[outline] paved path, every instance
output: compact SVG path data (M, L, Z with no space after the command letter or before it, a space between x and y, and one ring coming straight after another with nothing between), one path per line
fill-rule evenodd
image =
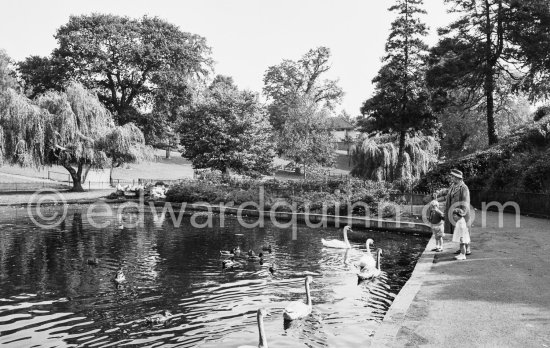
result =
M510 214L503 214L503 228L498 228L498 213L487 213L487 228L480 228L482 214L478 214L472 234L472 253L466 261L455 261L453 252L457 249L457 244L450 242L451 236L446 237L444 252L438 253L427 251L419 262L411 279L396 300L397 306L389 311L371 346L402 347L550 347L550 220L520 216L520 228L516 227L516 217ZM431 250L433 238L427 249Z

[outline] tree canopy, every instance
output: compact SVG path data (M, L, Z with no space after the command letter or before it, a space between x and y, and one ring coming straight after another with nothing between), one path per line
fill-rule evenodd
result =
M363 135L355 149L352 152L352 158L355 165L351 173L369 180L384 181L392 181L399 179L409 183L419 178L431 169L437 163L439 148L439 141L434 137L421 134L411 135L407 135L405 141L403 165L399 169L398 165L398 144L399 140L396 135L378 135L370 137ZM402 173L397 173L398 169Z
M203 93L184 113L180 130L181 134L181 144L185 147L182 156L191 160L195 168L209 168L219 170L225 173L232 171L244 174L267 173L271 167L273 158L275 154L271 136L271 127L256 94L248 91L240 91L230 77L217 76L211 84Z
M161 88L166 76L184 76L188 80L206 74L211 66L210 49L207 45L205 38L194 34L183 32L176 26L158 18L145 16L140 19L134 19L108 14L70 16L69 22L58 29L55 36L58 42L58 46L49 58L31 57L20 63L20 71L31 96L49 88L60 89L59 80L70 78L80 82L87 88L96 91L101 102L114 114L116 122L121 125L134 120L140 114L139 109L150 105L155 92Z
M285 122L280 130L276 132L277 136L278 150L281 155L291 160L304 168L320 165L332 166L334 162L334 157L335 143L331 133L328 110L320 106L315 101L315 99L305 95L306 96L293 98L294 103L288 107L288 114Z
M485 113L488 144L492 145L497 143L500 136L495 118L498 108L499 80L507 79L507 85L521 87L532 96L545 93L544 80L548 78L550 72L547 56L547 50L550 46L550 20L548 4L537 0L520 1L516 0L445 0L453 5L452 11L459 15L458 19L439 31L441 38L438 44L431 50L428 75L428 84L437 91L438 98L450 96L448 103L456 102L456 90L466 91L458 104L472 108L483 108Z
M300 98L307 95L312 101L330 109L332 109L340 103L344 94L342 89L338 85L338 80L322 79L330 69L330 49L326 47L319 47L310 50L300 59L296 61L286 59L281 63L277 65L269 67L264 75L264 86L263 91L271 103L269 107L270 120L275 129L279 129L284 124L286 115L288 115L287 108L295 103L295 98Z
M522 91L527 92L532 99L536 99L542 97L547 99L550 95L550 59L548 59L548 53L550 50L550 6L547 0L508 0L510 11L514 14L510 19L509 30L508 37L516 49L512 52L515 60L521 62L526 71L525 74L517 85Z

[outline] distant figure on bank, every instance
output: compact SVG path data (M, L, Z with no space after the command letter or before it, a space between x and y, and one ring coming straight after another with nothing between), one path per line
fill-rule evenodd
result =
M428 217L431 227L432 232L434 236L436 243L436 247L432 251L440 252L443 250L442 247L443 239L445 234L444 231L444 214L439 208L439 203L437 199L437 192L432 195L433 200L429 204Z
M464 219L468 225L470 218L470 192L463 180L463 174L460 170L452 169L450 173L450 178L452 183L447 194L445 204L445 213L444 217L445 221L444 226L444 234L452 234L454 231L454 227L456 222L453 218L454 209L461 208L465 214ZM467 255L471 254L470 246L470 242L468 241L465 246ZM457 250L454 254L460 254L461 250Z
M460 253L454 259L461 260L466 260L466 245L470 243L470 236L467 224L465 218L464 218L466 214L464 210L458 207L453 213L453 218L455 219L456 223L454 230L452 242L456 242L460 243Z

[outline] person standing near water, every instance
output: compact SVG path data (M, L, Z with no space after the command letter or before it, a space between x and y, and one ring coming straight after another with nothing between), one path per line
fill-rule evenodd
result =
M463 174L460 170L452 169L450 173L451 185L446 196L445 207L445 217L444 232L447 234L452 234L456 222L453 217L453 213L455 209L460 208L465 213L464 218L467 224L470 222L470 194L469 189L463 180ZM465 243L466 255L471 255L470 242ZM454 254L461 254L460 249Z
M436 247L432 251L440 252L444 250L442 248L444 233L444 213L440 211L439 207L439 203L437 199L437 193L432 194L433 200L429 204L429 215L429 220L433 235L435 239L436 243Z

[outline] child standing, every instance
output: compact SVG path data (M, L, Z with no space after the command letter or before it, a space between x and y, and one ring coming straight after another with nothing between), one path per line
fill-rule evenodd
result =
M439 208L439 203L437 199L437 195L435 192L432 196L433 200L429 204L429 220L431 227L432 232L436 241L436 247L431 251L442 252L442 246L444 234L444 214Z
M470 236L467 224L465 218L466 213L462 208L458 208L453 211L453 218L456 223L453 233L453 237L452 241L460 243L460 253L454 259L461 260L466 260L466 244L470 244Z

